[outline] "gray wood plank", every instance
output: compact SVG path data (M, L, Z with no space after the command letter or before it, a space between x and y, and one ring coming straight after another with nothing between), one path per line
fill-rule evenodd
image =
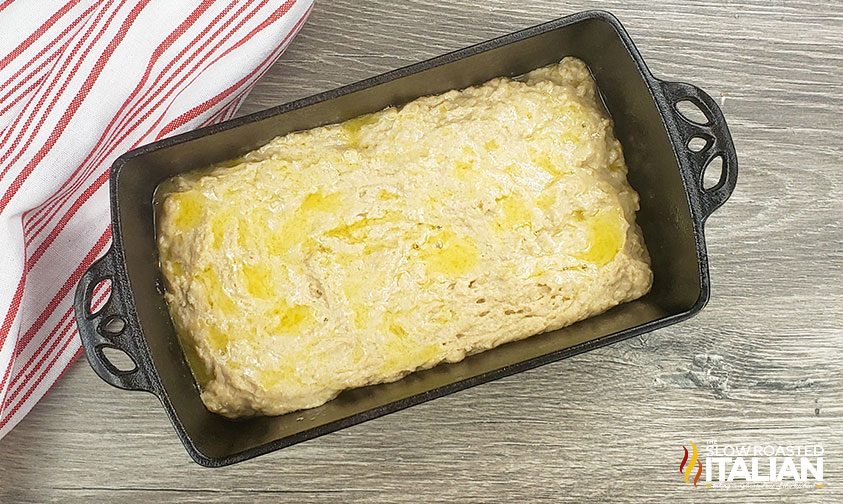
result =
M730 124L741 161L741 179L733 198L708 221L706 230L714 286L711 304L692 321L463 392L232 467L210 471L190 463L153 395L121 392L102 383L81 360L19 426L0 442L0 502L290 501L410 502L464 499L468 501L585 501L838 502L843 500L843 324L839 312L843 304L843 172L839 167L843 142L843 4L835 2L751 0L562 2L547 0L467 0L463 2L412 0L406 2L334 0L319 2L308 24L281 60L260 81L240 113L247 113L350 82L565 14L596 7L612 11L624 22L656 76L697 83L720 101ZM687 439L759 443L824 443L826 450L825 489L694 491L679 480L678 464Z

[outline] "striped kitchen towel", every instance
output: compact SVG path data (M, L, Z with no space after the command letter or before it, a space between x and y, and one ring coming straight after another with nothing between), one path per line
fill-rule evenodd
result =
M60 377L81 351L71 304L77 281L90 264L107 250L111 239L107 180L110 165L117 156L137 146L190 129L231 118L257 80L281 54L309 15L313 0L193 0L189 1L113 0L0 0L0 438L11 430ZM108 292L100 292L100 303Z

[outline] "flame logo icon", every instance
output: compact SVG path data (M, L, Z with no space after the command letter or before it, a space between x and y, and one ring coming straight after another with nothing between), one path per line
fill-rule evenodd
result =
M696 487L701 476L702 472L702 464L698 459L699 453L697 447L693 441L689 441L691 448L690 455L688 448L683 446L684 455L680 464L679 469L680 474L683 474L686 483L691 483L691 476L694 471L695 465L697 469L696 473L693 477L693 485Z

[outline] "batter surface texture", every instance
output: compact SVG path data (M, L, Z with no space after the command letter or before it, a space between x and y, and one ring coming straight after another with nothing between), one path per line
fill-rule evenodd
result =
M209 410L231 417L259 414L275 415L323 404L345 389L395 380L411 372L573 323L645 294L653 283L648 256L635 216L639 197L626 181L627 167L586 65L570 57L560 63L538 69L517 80L498 78L479 86L428 97L339 124L285 135L235 161L171 179L159 191L158 243L169 309Z

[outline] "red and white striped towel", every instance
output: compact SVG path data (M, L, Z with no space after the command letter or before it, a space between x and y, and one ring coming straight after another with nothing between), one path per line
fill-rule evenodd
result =
M81 348L71 308L72 294L81 275L110 245L108 169L115 157L135 147L179 132L231 118L255 82L282 53L309 14L313 0L198 0L184 1L116 0L0 0L0 438L15 426L80 354Z

